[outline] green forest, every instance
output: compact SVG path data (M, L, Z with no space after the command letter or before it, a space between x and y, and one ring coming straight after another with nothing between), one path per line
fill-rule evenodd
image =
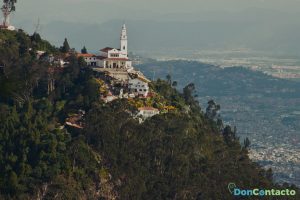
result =
M188 84L181 92L175 89L176 82L169 76L164 80L159 79L151 84L151 89L161 96L160 100L154 99L153 106L158 107L161 100L176 109L152 117L141 123L131 115L137 111L136 105L125 99L116 100L110 103L105 103L99 98L101 89L91 69L87 67L83 59L75 56L66 39L61 48L55 47L35 33L31 36L21 30L15 31L0 30L0 177L0 199L88 199L111 200L115 199L128 200L174 200L219 200L242 199L257 199L257 197L234 197L228 190L228 183L235 183L239 188L284 189L288 188L297 190L297 196L287 197L264 197L260 199L300 199L300 192L296 187L288 184L277 185L272 178L272 170L265 170L248 158L249 141L245 140L244 144L240 144L235 128L224 125L218 113L220 107L213 100L208 102L207 108L201 108L196 100L196 89L193 83ZM44 58L37 59L36 50L46 51L46 56L64 57L66 53L70 53L68 66L57 70ZM84 129L75 129L64 126L66 118L80 109L86 111ZM49 90L49 80L55 80L55 87Z

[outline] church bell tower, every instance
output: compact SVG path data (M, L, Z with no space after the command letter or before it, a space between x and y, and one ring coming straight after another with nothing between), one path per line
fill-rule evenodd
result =
M128 44L127 33L126 26L127 25L123 24L121 33L120 44L120 51L122 52L123 56L129 57L128 56Z

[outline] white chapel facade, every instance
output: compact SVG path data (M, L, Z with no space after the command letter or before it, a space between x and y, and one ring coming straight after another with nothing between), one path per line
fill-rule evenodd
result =
M146 78L140 71L135 70L132 64L132 60L129 59L128 54L128 37L127 32L126 25L124 24L121 31L120 38L120 47L118 48L106 47L100 50L100 55L88 54L78 54L77 57L83 57L89 67L92 67L95 73L104 74L127 85L129 92L135 96L140 96L147 97L150 89L148 85L151 81Z
M120 48L118 49L110 47L107 47L100 50L100 56L98 56L98 66L102 68L119 69L127 70L132 68L132 62L128 57L128 41L126 25L124 24L122 27L120 39Z

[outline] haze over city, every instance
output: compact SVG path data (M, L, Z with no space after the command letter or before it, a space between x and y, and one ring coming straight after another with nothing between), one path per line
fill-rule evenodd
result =
M29 32L33 32L39 18L40 20L40 33L56 45L61 45L65 35L73 46L78 49L85 45L91 50L97 51L100 45L116 45L107 43L117 36L119 26L125 21L129 28L129 39L132 39L130 50L135 51L140 51L178 48L185 49L227 49L242 48L295 55L300 49L300 28L298 19L300 18L300 2L296 0L288 0L284 1L278 0L203 0L199 1L187 0L184 4L178 0L151 1L139 0L115 0L111 1L105 0L66 0L40 1L29 0L18 2L17 11L12 18L12 22L17 26Z

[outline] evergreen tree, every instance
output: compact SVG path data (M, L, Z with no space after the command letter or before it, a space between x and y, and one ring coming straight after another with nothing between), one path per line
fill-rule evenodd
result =
M68 53L70 50L70 48L67 38L65 38L63 45L61 48L61 52L64 53Z
M173 81L172 86L173 87L177 87L178 83L177 81Z
M208 108L207 106L205 116L209 119L213 120L217 120L220 119L219 110L220 112L220 105L216 104L214 100L209 100L208 103Z
M171 79L172 79L170 74L169 73L166 77L167 82L170 86L172 81Z
M86 47L84 46L81 50L82 55L83 54L87 54L88 53Z
M248 137L246 137L246 139L244 141L244 148L247 149L249 148L251 143Z
M41 37L39 33L34 32L32 36L31 35L31 40L37 43L43 42L42 41Z

